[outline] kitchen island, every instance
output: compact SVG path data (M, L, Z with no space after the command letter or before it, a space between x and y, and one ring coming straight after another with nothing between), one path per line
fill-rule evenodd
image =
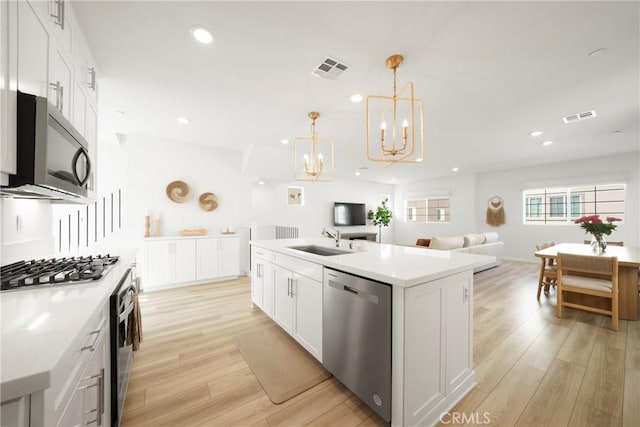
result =
M384 405L389 405L391 426L433 425L438 423L440 415L449 410L474 387L472 323L473 313L473 268L495 261L494 257L365 242L352 243L344 242L337 249L335 240L326 238L292 239L252 241L252 303L258 306L323 364L323 324L327 322L326 314L329 307L323 306L323 290L330 284L329 273L336 271L377 282L391 287L391 358L391 397L388 403L376 395L359 397L379 414L383 414Z

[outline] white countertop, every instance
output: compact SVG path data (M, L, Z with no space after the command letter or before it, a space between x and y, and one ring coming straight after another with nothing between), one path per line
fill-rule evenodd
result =
M45 389L51 385L51 373L70 344L80 333L92 316L106 304L122 275L135 259L135 249L125 249L115 250L111 247L109 254L121 256L119 261L99 280L93 282L11 291L0 292L1 320L0 381L1 400L5 401Z
M159 241L166 240L189 239L195 239L218 238L236 238L240 235L236 232L237 233L215 234L209 234L193 236L184 236L180 235L168 236L162 236L154 237L156 236L146 237L141 240L146 241Z
M434 280L474 268L495 261L495 257L424 248L381 244L360 240L352 241L358 249L349 249L349 242L343 240L339 249L349 251L349 254L329 256L323 256L288 248L292 246L313 245L336 249L335 240L330 238L309 238L251 241L252 245L302 259L314 262L332 268L393 285L407 287Z

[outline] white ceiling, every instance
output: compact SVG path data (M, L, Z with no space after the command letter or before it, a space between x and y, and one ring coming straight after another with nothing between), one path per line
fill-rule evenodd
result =
M337 176L353 177L359 167L368 167L359 178L388 183L450 175L454 166L465 174L639 150L640 90L639 2L294 2L76 1L74 7L101 71L100 89L101 139L114 139L114 132L242 150L253 144L261 163L268 163L267 155L286 160L287 167L248 171L266 178L291 179L292 146L281 146L280 139L309 135L309 110L322 113L317 125L319 136L335 140ZM387 56L397 53L405 55L405 62L398 71L399 86L413 80L416 94L425 104L426 161L421 164L395 165L386 169L365 159L365 101L355 105L349 100L353 93L391 95L393 74L384 65ZM310 74L327 55L348 64L349 69L332 82ZM209 27L216 41L210 45L200 45L188 32L195 23ZM594 109L598 118L565 125L561 117ZM188 126L177 123L177 115L192 119ZM587 54L601 47L607 51L593 58ZM543 129L544 135L533 139L528 133ZM549 138L555 143L547 148L539 144Z

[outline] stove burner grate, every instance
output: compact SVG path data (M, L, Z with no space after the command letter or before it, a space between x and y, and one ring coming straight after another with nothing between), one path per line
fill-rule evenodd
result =
M107 268L116 263L120 257L108 255L103 255L67 258L31 260L27 261L21 261L1 267L0 276L0 289L4 291L38 286L70 284L100 279Z

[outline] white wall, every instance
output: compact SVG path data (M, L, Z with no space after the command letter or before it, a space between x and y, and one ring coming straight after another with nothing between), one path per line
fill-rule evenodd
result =
M476 232L475 215L474 211L475 201L475 177L471 175L453 175L455 176L395 185L394 197L395 243L406 245L413 245L418 238L429 238L433 236L452 236ZM404 201L406 198L423 197L436 197L443 195L450 195L451 221L447 223L405 223Z
M217 234L225 227L231 226L236 228L247 225L251 217L251 179L241 175L242 153L197 145L153 140L129 135L126 144L126 179L125 198L128 214L129 232L141 237L144 235L144 218L147 211L152 215L152 224L158 216L161 222L161 235L166 236L177 236L182 229L207 228L210 234ZM190 200L184 203L175 203L166 196L166 188L169 183L176 180L182 180L190 186L192 195ZM199 208L198 197L205 192L211 192L217 196L218 208L209 212Z
M395 243L400 244L415 244L416 239L437 236L449 236L486 231L497 231L505 245L505 258L536 262L533 254L536 244L549 241L562 242L580 242L591 238L576 224L552 225L523 225L522 191L526 189L613 182L626 184L626 221L610 236L610 240L623 240L626 246L640 246L640 180L639 176L640 156L638 152L576 161L562 162L538 166L465 176L453 176L407 184L395 185L394 209L395 225ZM447 224L427 224L405 223L403 215L404 197L408 194L422 193L427 194L437 194L449 191L451 198L451 222ZM506 224L498 227L486 225L486 212L488 200L494 196L500 196L505 201Z
M3 265L24 259L45 258L54 256L54 243L52 229L52 215L51 207L48 201L12 199L10 198L0 198L0 210L2 214L2 232L1 236L2 250L0 257L0 264Z
M506 224L496 229L505 243L505 257L515 259L532 261L536 244L549 241L562 242L582 242L585 238L590 239L579 226L574 224L556 225L523 225L523 212L522 191L538 184L543 188L549 185L561 186L566 185L606 183L601 181L611 180L626 183L626 222L620 225L608 239L613 240L623 240L626 246L640 246L640 202L639 153L632 153L591 159L550 164L543 166L515 169L477 175L475 192L476 196L475 221L477 230L487 228L485 224L487 200L494 195L501 197L505 201Z
M320 236L322 228L337 229L333 225L333 206L335 202L365 203L367 210L375 210L380 203L382 195L392 196L393 190L391 185L374 183L362 180L340 178L335 181L313 183L292 181L286 184L270 185L254 185L252 193L252 202L253 220L259 225L274 225L295 226L299 227L301 237ZM304 204L300 206L287 204L287 190L289 186L304 188ZM336 227L343 232L379 232L376 226L366 226ZM396 221L392 220L391 224L388 228L383 227L382 238L384 243L392 243L394 239L393 235Z

